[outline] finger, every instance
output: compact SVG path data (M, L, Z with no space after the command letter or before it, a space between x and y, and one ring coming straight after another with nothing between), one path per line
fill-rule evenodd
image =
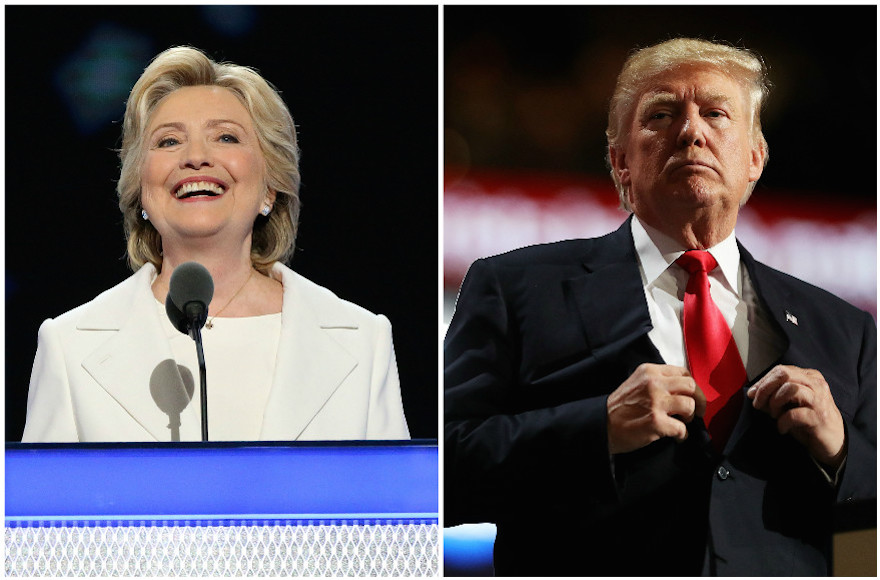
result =
M780 433L784 435L790 433L792 430L813 428L816 424L816 415L813 409L805 407L796 407L783 412L777 420L777 428Z
M661 365L649 363L644 363L643 366L663 376L672 377L679 377L683 376L688 377L692 376L686 368L673 365L667 365L663 364Z
M663 437L670 437L679 442L684 441L688 436L687 428L684 422L668 415L660 414L656 418L655 427L658 434Z
M747 393L748 398L753 398L756 392L767 386L784 384L786 382L796 382L808 386L814 390L820 390L827 387L827 384L822 373L817 370L788 365L777 365L767 373L752 386Z
M664 409L669 416L678 418L683 422L688 423L692 421L696 410L696 403L694 397L677 395L666 398L663 403Z
M757 388L761 388L772 383L784 382L799 368L786 365L776 365L762 376L756 380L753 386Z
M692 397L696 388L696 384L692 377L676 376L663 376L653 375L645 378L644 383L648 396L654 401L660 401L671 395L682 395Z
M777 373L777 367L775 367L756 380L752 386L749 389L746 396L753 397L757 390L763 387L764 385L773 380Z
M812 408L814 401L814 393L806 386L791 382L786 382L778 388L770 398L767 404L767 409L773 418L778 418L787 410L797 407L805 407Z
M777 373L773 373L772 377L769 373L752 386L747 392L747 396L752 399L753 407L759 410L765 410L769 400L781 386L787 382L787 377Z
M692 377L686 376L688 377L676 377L668 378L665 382L667 392L672 395L684 395L693 397L698 389L696 382Z
M819 393L830 392L830 387L820 371L812 369L798 369L802 372L799 381L814 392Z

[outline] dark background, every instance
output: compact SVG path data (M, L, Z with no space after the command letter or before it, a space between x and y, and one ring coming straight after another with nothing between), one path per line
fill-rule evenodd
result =
M762 121L770 152L769 163L757 186L756 195L763 189L797 191L806 195L845 196L876 200L876 104L877 6L689 6L657 5L651 6L447 6L444 10L444 70L445 164L459 172L472 168L531 170L609 175L605 164L607 104L625 58L633 50L681 35L728 42L757 51L769 66L773 87Z
M80 6L6 6L6 172L5 179L6 257L6 440L19 441L24 424L26 397L40 323L87 301L128 276L122 227L115 193L121 120L128 91L153 56L170 46L188 44L206 51L213 58L253 67L279 89L297 124L300 136L303 209L293 269L340 296L391 319L407 420L413 438L437 437L438 237L437 223L438 31L436 6L262 6Z

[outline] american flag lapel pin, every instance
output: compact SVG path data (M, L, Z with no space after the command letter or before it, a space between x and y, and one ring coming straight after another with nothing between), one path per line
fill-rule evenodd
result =
M788 311L785 311L785 313L786 321L791 323L797 326L798 322L797 317L792 314Z

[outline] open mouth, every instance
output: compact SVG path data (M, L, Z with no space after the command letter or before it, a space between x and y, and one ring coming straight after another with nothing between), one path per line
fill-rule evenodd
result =
M221 195L225 192L225 188L216 182L206 181L186 182L178 188L173 194L176 199L186 199L200 197L216 197Z

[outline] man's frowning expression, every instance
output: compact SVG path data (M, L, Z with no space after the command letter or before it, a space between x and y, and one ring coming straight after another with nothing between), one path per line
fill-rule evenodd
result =
M735 215L751 183L761 176L765 152L753 134L752 110L747 93L740 83L726 74L706 66L683 66L656 76L638 99L626 141L610 153L612 165L628 194L628 199L636 215L649 217L674 208L710 208Z

